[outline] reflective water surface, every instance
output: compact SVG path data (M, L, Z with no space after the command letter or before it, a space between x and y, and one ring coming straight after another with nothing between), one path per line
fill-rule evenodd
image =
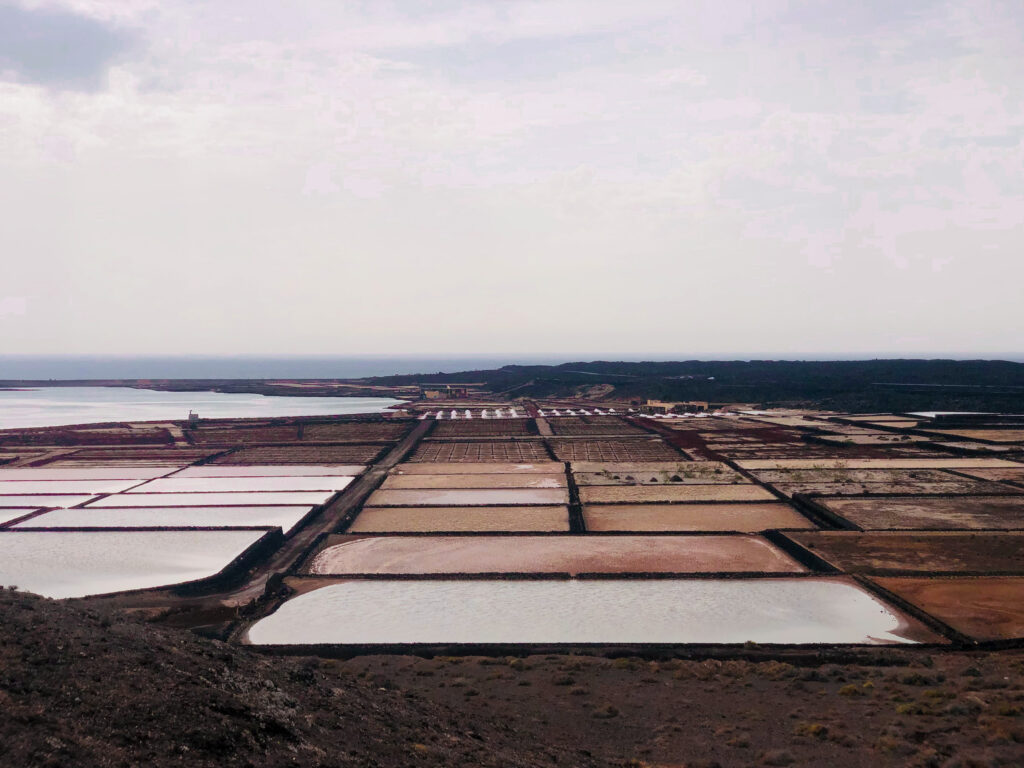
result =
M294 506L254 506L250 507L156 507L134 508L90 508L54 510L32 518L12 527L19 528L105 527L109 528L136 527L225 527L250 526L281 527L286 533L299 522L312 507ZM0 521L5 514L0 513Z
M229 418L334 415L380 412L402 401L380 398L314 397L287 397L209 392L169 392L121 387L44 387L30 390L0 391L0 429L8 429L95 423L186 419L191 409L206 418Z
M50 532L0 531L0 583L53 598L68 598L181 583L215 575L265 534L261 531L81 532Z
M119 507L208 506L239 506L271 505L275 506L294 505L314 506L323 503L333 495L334 491L316 491L311 492L218 493L136 494L124 494L105 497L89 504L87 508Z
M330 490L335 491L343 489L354 479L350 476L301 476L295 477L275 476L271 477L179 477L155 479L132 489L131 493L227 492L302 491Z
M676 579L669 580L467 581L421 581L353 580L320 588L293 598L251 628L247 637L254 644L356 643L745 643L907 643L914 634L894 611L848 580L833 578L756 579L752 580Z

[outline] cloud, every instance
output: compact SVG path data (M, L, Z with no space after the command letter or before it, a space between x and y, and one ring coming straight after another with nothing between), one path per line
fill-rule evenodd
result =
M339 191L339 187L333 178L334 169L330 163L321 162L310 166L307 170L302 192L307 196L330 195Z
M28 308L28 301L27 297L10 296L0 297L0 317L4 317L10 315L23 315L27 314Z
M14 5L0 5L0 80L13 80L72 90L87 91L99 90L107 70L113 59L128 47L131 38L124 30L109 26L95 19L68 11L55 9L29 9Z
M0 16L0 95L0 253L17 253L2 288L46 303L9 342L26 351L103 344L108 351L165 347L191 351L296 349L446 349L548 347L682 343L672 330L716 319L702 343L718 351L771 347L782 337L816 348L865 349L896 324L910 336L935 333L966 350L978 339L999 350L1019 346L1024 200L1017 172L1024 162L1024 97L1017 86L1024 49L1024 10L1008 0L966 4L913 0L899 6L872 0L838 12L825 0L730 0L684 7L669 0L539 0L348 3L317 0L255 5L249 0L22 0ZM379 320L380 295L366 290L336 301L338 281L376 282L387 264L387 321ZM638 293L621 290L623 272L659 276ZM889 312L876 326L861 310L868 296ZM32 59L39 49L62 53L61 62ZM170 293L165 285L185 273L198 275ZM360 328L339 342L339 327Z

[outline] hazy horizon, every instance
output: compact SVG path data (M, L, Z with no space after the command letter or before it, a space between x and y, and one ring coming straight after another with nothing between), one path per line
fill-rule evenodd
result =
M609 362L662 362L760 360L787 360L783 357L764 356L708 358L623 355L608 355L592 357L567 355L536 356L530 355L489 356L485 355L442 356L418 355L308 356L301 355L119 356L91 355L41 356L0 355L0 380L50 380L54 381L116 379L252 379L271 378L287 379L362 378L379 376L444 373L499 368L505 365L536 365L568 363L586 363L601 360ZM840 358L808 356L800 359L810 361L839 361ZM896 359L884 356L845 358L845 360ZM999 358L1005 362L1024 363L1024 355L1016 358ZM976 360L980 358L966 356L945 359ZM942 359L934 357L911 357L903 359Z
M1011 2L747 0L686 4L657 0L617 3L581 0L348 4L307 0L281 5L183 0L0 0L0 197L5 215L0 234L0 353L369 355L431 349L431 355L460 357L469 349L497 355L543 355L678 357L805 357L937 356L1019 357L1024 275L1024 89L1024 5Z

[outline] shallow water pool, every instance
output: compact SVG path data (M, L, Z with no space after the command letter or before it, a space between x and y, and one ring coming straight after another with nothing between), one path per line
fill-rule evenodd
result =
M264 531L70 532L0 531L0 583L53 598L68 598L177 584L215 575L264 535Z
M371 643L744 643L906 643L932 636L848 580L839 578L775 578L743 580L685 579L658 580L418 581L350 580L296 596L249 629L248 640L255 644Z
M13 528L122 528L145 527L280 527L287 534L313 507L295 506L254 506L250 507L155 507L133 508L87 508L54 510L18 524Z
M196 493L124 494L105 497L89 504L87 508L120 507L206 506L257 506L262 505L279 506L292 505L313 506L323 503L334 495L334 491L317 491L312 492L220 493Z
M13 507L33 507L37 508L48 507L60 508L73 507L96 497L92 495L40 495L20 495L0 496L0 508Z
M337 491L343 489L353 481L351 476L275 476L271 477L227 477L163 478L150 481L133 489L130 493L180 493L203 492L253 492L276 491L318 491L322 490Z

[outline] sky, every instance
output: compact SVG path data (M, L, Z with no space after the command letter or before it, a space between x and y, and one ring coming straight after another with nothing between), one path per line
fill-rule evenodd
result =
M323 1L0 0L0 354L507 354L660 357L942 355L1021 358L1024 346L1024 4L998 1L677 0Z

